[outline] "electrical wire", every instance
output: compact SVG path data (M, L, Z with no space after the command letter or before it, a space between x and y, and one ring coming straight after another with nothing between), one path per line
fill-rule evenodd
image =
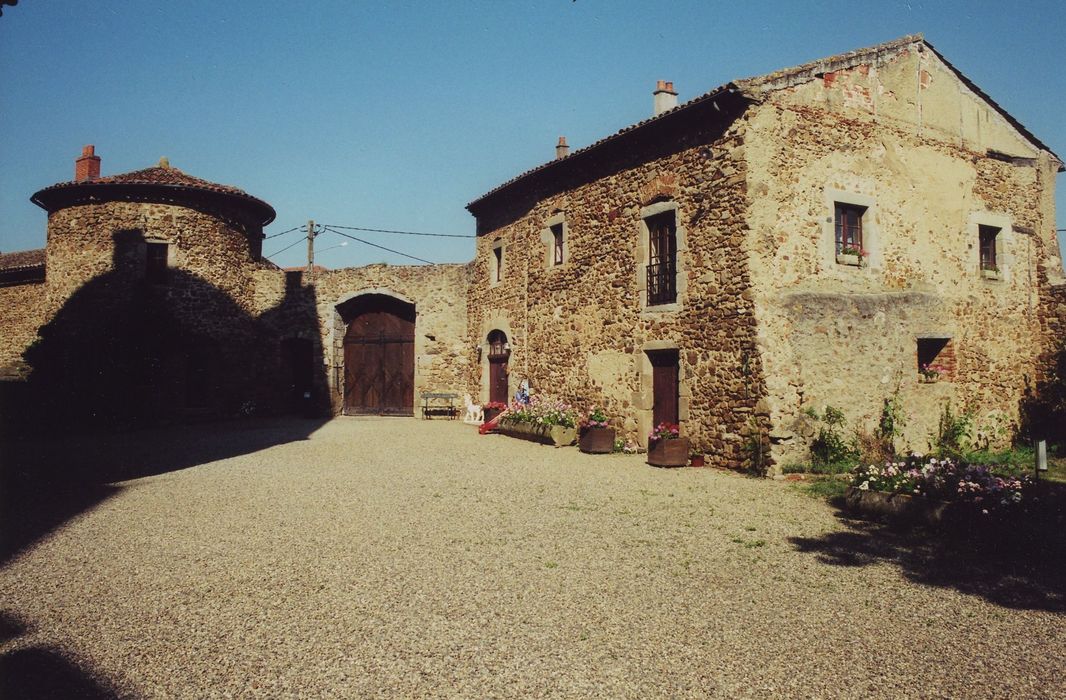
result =
M306 226L299 226L277 233L272 234L268 236L265 236L263 240L268 240L297 230L306 228Z
M367 228L359 227L322 224L325 226L334 229L341 229L371 232L386 233L408 235L434 237L463 238L476 238L476 235L468 234L453 234L433 233L390 230Z
M282 249L281 249L270 255L264 256L268 259L280 254L297 245L304 242L306 239L302 238L289 245Z
M411 255L373 243L335 229L328 225L323 225L323 229L367 245L417 261L428 264L437 264L431 261Z

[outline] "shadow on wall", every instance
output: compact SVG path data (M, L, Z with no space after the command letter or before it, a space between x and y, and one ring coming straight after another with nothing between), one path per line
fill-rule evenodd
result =
M978 596L993 604L1007 608L1045 610L1055 612L1066 612L1066 543L1062 507L1066 502L1066 490L1059 485L1045 483L1041 496L1045 504L1030 522L968 528L961 532L897 529L883 524L851 520L841 512L849 529L809 538L795 537L789 539L799 551L815 554L822 563L850 567L886 564L897 566L906 578L921 585L952 588L964 594Z
M114 269L84 284L40 332L38 340L24 355L32 370L27 384L3 387L0 469L0 561L5 561L72 517L91 509L123 488L112 482L181 469L308 437L324 420L325 412L304 404L296 407L315 420L276 419L207 424L218 419L288 412L297 389L302 397L308 387L325 387L320 350L299 355L300 367L284 355L277 325L270 321L289 305L314 309L313 289L293 290L264 322L249 315L224 292L195 275L169 268L164 280L145 280L140 232L125 231L115 234ZM311 316L286 313L287 322L310 327L289 326L289 332L317 338L317 324Z
M121 696L106 680L96 678L60 652L49 648L30 647L12 650L0 655L0 698L82 698L90 700L115 698ZM8 613L0 611L0 643L5 643L27 633L26 626Z
M1066 445L1066 338L1059 350L1051 360L1051 375L1035 387L1035 391L1027 386L1026 393L1022 400L1019 413L1022 418L1020 438L1027 441L1045 439L1051 444Z

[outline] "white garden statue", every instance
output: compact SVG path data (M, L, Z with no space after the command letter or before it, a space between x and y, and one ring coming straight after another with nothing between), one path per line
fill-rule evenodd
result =
M466 413L463 420L464 423L473 424L480 424L484 422L484 411L482 406L473 403L470 394L464 394L464 400L466 409Z

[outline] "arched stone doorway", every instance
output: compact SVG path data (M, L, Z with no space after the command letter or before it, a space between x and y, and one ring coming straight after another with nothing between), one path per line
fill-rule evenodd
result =
M501 330L497 329L490 332L487 337L489 347L488 352L489 374L489 402L496 402L509 403L508 361L510 353L510 347L506 334Z
M344 372L343 413L350 415L414 415L414 347L416 314L414 305L384 294L364 294L338 305L337 310L346 326L343 342Z

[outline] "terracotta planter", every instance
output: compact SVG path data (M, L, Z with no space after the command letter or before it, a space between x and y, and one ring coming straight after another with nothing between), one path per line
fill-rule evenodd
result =
M697 455L691 456L689 465L693 467L705 467L705 457L702 453Z
M498 426L497 432L508 436L545 444L551 444L557 447L572 445L577 439L577 429L559 426L549 426L526 423L506 422Z
M674 439L661 439L649 445L646 462L652 466L669 467L682 467L688 464L691 446L689 438L678 438Z
M579 440L579 448L582 452L594 454L603 454L613 452L615 439L615 429L607 427L591 427L584 430L581 434Z
M502 411L502 409L489 408L485 408L483 412L484 412L484 418L483 422L487 423L491 421L499 415Z

